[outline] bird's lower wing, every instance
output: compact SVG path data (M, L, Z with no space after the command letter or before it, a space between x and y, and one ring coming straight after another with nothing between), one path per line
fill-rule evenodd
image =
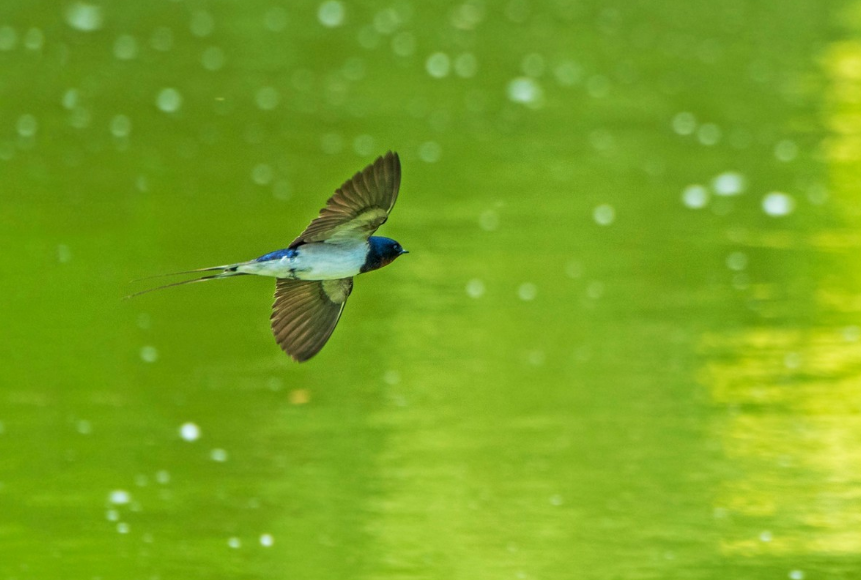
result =
M318 353L329 339L337 324L353 285L353 278L346 278L335 280L313 281L278 279L276 283L275 300L271 317L271 327L277 343L290 357L299 362L304 362Z

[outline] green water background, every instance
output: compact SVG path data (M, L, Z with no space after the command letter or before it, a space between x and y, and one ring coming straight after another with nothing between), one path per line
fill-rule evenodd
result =
M0 4L0 503L0 578L583 579L852 579L861 576L861 373L858 205L861 161L861 5L856 2L646 1L289 2L261 1L56 2L28 0ZM386 269L359 278L339 327L321 354L300 367L281 354L268 329L272 280L247 278L175 289L123 301L141 276L244 260L289 244L338 184L389 148L401 153L402 196L381 234L397 238L411 253Z

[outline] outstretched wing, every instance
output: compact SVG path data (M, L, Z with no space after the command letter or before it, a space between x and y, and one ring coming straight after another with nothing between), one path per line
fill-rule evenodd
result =
M380 226L385 222L397 198L401 174L399 158L397 154L389 151L342 185L329 199L320 213L292 243L289 247L293 248L308 242L335 241L350 239L365 240Z
M337 324L353 285L353 278L345 278L336 280L312 281L277 279L274 304L271 316L271 327L277 343L289 356L298 362L304 362L318 353L329 339Z

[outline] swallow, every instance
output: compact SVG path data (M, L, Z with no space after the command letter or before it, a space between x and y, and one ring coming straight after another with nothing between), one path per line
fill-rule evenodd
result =
M394 239L371 235L386 221L397 199L401 177L400 161L397 153L389 151L343 184L328 200L319 214L288 247L267 253L250 261L179 272L175 274L210 272L217 273L141 291L132 296L174 286L244 275L268 276L276 279L275 298L270 318L272 331L278 344L284 352L297 362L307 361L320 351L333 333L353 287L353 277L381 268L408 252Z

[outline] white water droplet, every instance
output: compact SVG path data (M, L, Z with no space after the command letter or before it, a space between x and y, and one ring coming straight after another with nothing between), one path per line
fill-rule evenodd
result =
M44 34L39 28L30 28L24 36L24 46L29 50L37 51L42 49L45 39Z
M72 258L72 254L70 249L68 245L64 244L59 244L57 248L57 257L59 262L64 264L70 262Z
M131 494L125 490L119 489L111 491L109 495L108 500L111 504L118 505L125 505L131 502Z
M479 214L479 224L480 228L486 231L493 231L499 228L500 222L499 213L493 209L488 209Z
M707 146L712 146L717 144L720 140L722 136L722 133L719 127L713 123L705 123L697 131L697 138L700 143Z
M332 28L337 27L343 24L345 17L345 11L344 6L340 1L334 0L327 0L320 5L318 11L318 19L322 25L328 28Z
M608 204L603 204L596 207L593 211L593 218L596 223L600 225L605 226L612 224L615 220L616 215L614 207Z
M34 115L30 114L24 114L19 117L16 124L17 133L22 137L33 137L36 135L38 128L38 122Z
M163 88L158 94L156 100L156 105L162 112L173 113L177 111L181 108L183 100L182 96L176 88Z
M255 166L252 171L252 181L258 185L268 185L273 180L274 172L270 165L262 163Z
M211 13L204 10L194 11L191 18L190 29L193 35L199 37L205 37L210 35L214 31L215 25L215 20Z
M746 254L742 252L738 251L732 253L727 256L726 263L728 268L734 271L741 271L745 269L748 264L748 258Z
M543 90L536 80L529 77L519 77L510 81L507 88L507 94L509 99L513 102L537 108L543 103Z
M140 351L140 357L144 362L149 363L153 363L157 361L159 357L159 353L155 347L147 345L142 347Z
M527 282L522 284L518 287L517 293L519 298L524 301L531 301L535 299L537 295L537 286L532 283Z
M793 140L781 140L775 147L774 154L777 159L782 162L790 162L796 158L798 154L798 146Z
M696 129L697 124L695 116L689 112L680 112L673 117L672 122L672 130L679 135L691 135Z
M782 192L772 192L765 195L762 202L762 207L766 214L775 217L780 217L785 216L793 212L795 208L795 200L789 195Z
M486 290L485 285L483 281L477 278L473 278L467 282L466 288L466 292L468 296L474 299L480 298L484 295Z
M131 128L131 121L127 116L120 114L112 118L110 125L110 131L112 135L118 138L126 137L130 134Z
M383 375L383 379L386 384L393 386L399 384L401 381L401 373L396 370L392 369L386 371Z
M78 105L79 101L79 90L72 88L65 90L61 100L62 106L68 110L72 110Z
M425 65L427 71L429 75L435 78L442 78L448 76L451 66L450 59L448 55L442 52L437 52L430 55L427 59Z
M605 290L605 286L603 282L597 281L591 281L586 288L586 294L588 298L595 300L599 299L603 295Z
M682 201L685 206L694 209L699 209L704 207L708 204L709 198L709 192L704 186L697 184L686 186L682 193Z
M181 438L185 440L190 442L195 441L199 438L201 434L200 429L196 423L188 422L181 425L180 430L180 434Z
M82 2L74 2L66 9L66 22L73 28L80 31L89 32L99 30L103 25L103 15L102 8L99 6Z
M428 141L419 146L419 157L424 161L428 163L433 163L439 161L441 154L441 147L436 141Z
M711 185L712 189L717 195L726 196L731 196L743 193L747 186L746 179L740 173L729 171L718 175L712 180Z

